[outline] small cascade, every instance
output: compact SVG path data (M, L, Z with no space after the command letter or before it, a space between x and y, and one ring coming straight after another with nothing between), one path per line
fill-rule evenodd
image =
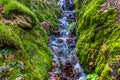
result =
M61 10L61 15L58 21L58 27L55 31L53 35L49 36L49 43L48 45L51 51L53 57L52 68L50 72L48 74L48 80L85 80L85 75L84 71L81 67L78 60L75 52L76 48L76 40L77 40L75 36L70 37L70 35L69 37L70 31L67 30L67 29L70 24L71 23L75 21L75 16L74 5L74 1L72 0L59 0L58 3L59 6Z

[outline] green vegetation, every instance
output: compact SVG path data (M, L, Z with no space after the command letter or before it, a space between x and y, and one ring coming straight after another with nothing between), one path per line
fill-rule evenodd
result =
M90 74L94 73L98 75L99 79L97 80L112 80L113 78L116 79L118 78L119 70L120 65L119 64L120 62L118 58L120 51L120 40L119 36L120 34L119 30L120 28L120 24L115 24L115 18L116 18L118 14L116 10L114 8L110 8L106 11L99 12L100 8L100 7L105 0L76 0L77 22L77 29L76 34L78 38L77 47L77 52L76 50L77 55L79 58L81 64L84 68L86 73L89 74ZM93 65L89 65L90 62L93 62ZM114 71L114 75L113 73Z
M47 36L47 30L49 30L50 34L53 32L56 27L57 23L57 17L59 12L60 12L58 7L54 0L45 1L43 0L0 0L0 7L2 4L3 11L1 8L0 13L0 79L7 80L14 80L17 78L19 78L27 80L45 80L47 77L47 72L49 71L51 63L51 56L50 51L47 46L48 41ZM101 10L101 5L106 1L104 0L77 0L75 1L76 5L77 20L76 24L77 26L76 30L76 34L78 39L76 46L77 47L77 51L76 52L81 64L83 67L87 75L87 79L94 80L96 79L101 80L119 80L120 78L120 24L116 23L116 19L119 15L118 11L114 8L110 8L106 10ZM75 23L71 23L67 30L69 31L74 27ZM47 27L41 26L45 24L47 25Z
M27 80L45 80L43 79L47 78L47 72L49 71L51 63L51 56L50 51L47 46L47 34L45 30L40 24L40 23L44 21L48 21L52 24L50 28L52 30L50 30L52 33L55 28L57 23L57 15L59 11L59 10L55 2L51 1L49 2L52 3L48 5L47 2L43 2L40 0L35 1L29 0L5 0L0 0L0 4L2 5L4 12L5 13L0 14L0 21L1 19L0 26L0 79L10 80L14 80L17 78L21 78ZM38 3L40 4L35 4Z
M96 74L90 74L86 76L86 79L89 80L89 79L92 80L97 80L95 79L99 76Z
M75 23L76 22L72 22L72 24L71 22L67 29L69 31L74 27Z

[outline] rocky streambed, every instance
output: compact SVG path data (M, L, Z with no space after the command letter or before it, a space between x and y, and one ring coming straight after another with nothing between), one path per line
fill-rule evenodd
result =
M59 8L60 6L61 12L60 17L58 21L58 27L55 31L53 35L49 36L49 43L48 45L51 51L53 57L52 66L52 67L49 73L48 74L48 80L85 80L85 75L84 71L81 67L77 58L75 50L76 50L76 44L77 38L76 38L74 30L75 30L75 16L74 5L74 1L72 0L59 0L58 2Z

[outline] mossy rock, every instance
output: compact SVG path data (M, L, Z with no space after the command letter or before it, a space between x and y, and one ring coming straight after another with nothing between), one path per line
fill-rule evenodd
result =
M119 80L118 72L117 72L119 68L118 69L119 63L119 59L117 58L116 57L120 55L119 52L120 48L119 43L120 45L120 39L118 36L120 35L119 30L120 27L119 26L120 24L116 24L115 22L116 16L117 18L118 13L114 8L110 8L105 12L99 12L100 7L105 0L81 0L83 1L77 0L76 4L77 6L77 23L76 34L78 38L77 46L77 50L76 52L81 64L84 68L86 73L90 73L88 74L94 73L99 75L99 79L97 80L112 80L113 78L117 80L118 78ZM89 63L92 62L95 64L92 67L92 71L90 71L89 66L90 68ZM114 68L117 67L116 69ZM82 5L79 5L80 4Z
M48 43L48 38L47 34L45 30L40 24L40 22L43 22L48 21L51 23L50 32L52 32L56 26L57 24L57 15L59 11L59 10L56 3L52 1L51 4L54 3L53 5L47 5L47 3L42 1L42 0L35 1L25 0L0 0L0 4L2 4L4 10L4 14L1 14L1 20L4 20L0 22L0 56L1 54L0 61L0 66L7 65L5 66L9 66L9 69L6 70L1 73L0 72L1 77L0 78L3 79L15 80L16 78L21 77L22 79L29 80L43 80L47 78L47 73L49 70L51 66L51 59L52 61L51 53L47 45ZM5 21L8 21L8 23L5 23Z

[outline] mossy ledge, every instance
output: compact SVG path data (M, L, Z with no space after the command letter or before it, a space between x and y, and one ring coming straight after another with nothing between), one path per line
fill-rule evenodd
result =
M59 12L59 9L54 0L50 0L49 3L41 0L34 0L36 1L28 0L0 0L0 5L2 5L3 11L3 13L0 13L0 79L10 80L14 80L18 78L20 78L26 80L45 80L43 79L47 78L47 73L51 66L51 56L50 51L47 46L48 41L47 37L47 33L45 29L40 25L40 23L46 21L50 23L51 23L50 30L51 33L55 29L57 22L57 16Z
M76 46L77 46L77 50L76 52L81 64L88 75L90 74L94 74L98 75L97 80L119 80L120 78L120 73L119 75L120 69L120 36L120 24L118 23L116 23L116 18L120 13L114 7L109 8L106 10L100 11L102 3L103 5L105 1L111 1L109 0L76 0L77 21L77 27L76 34L78 38L78 40Z

